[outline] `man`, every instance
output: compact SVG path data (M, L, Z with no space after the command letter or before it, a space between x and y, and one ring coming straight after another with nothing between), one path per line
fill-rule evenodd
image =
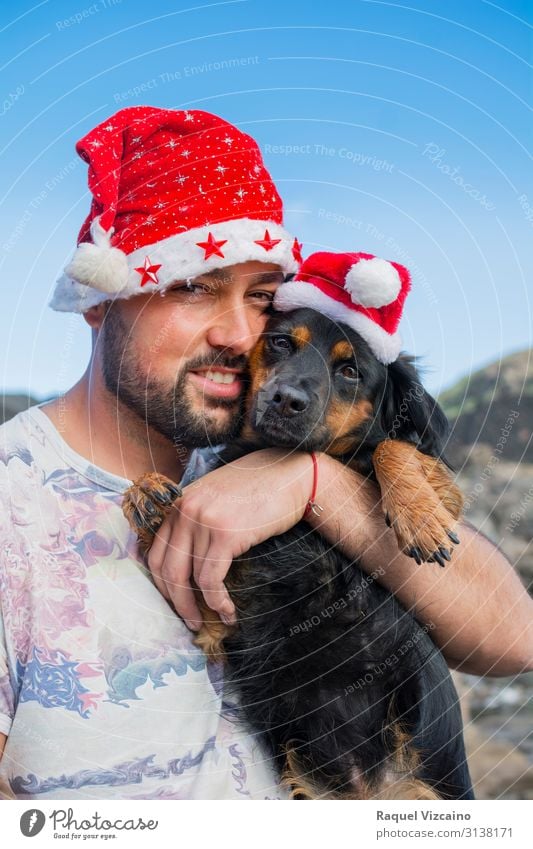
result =
M0 765L0 791L6 798L280 798L283 794L275 771L251 735L237 723L233 704L224 698L220 668L209 664L191 642L198 615L188 581L193 572L210 606L232 619L222 581L231 559L257 542L295 524L302 516L312 485L312 465L307 454L264 450L206 475L219 444L231 441L239 429L242 410L242 374L250 350L264 327L268 305L285 275L297 269L300 245L283 229L281 202L253 139L209 113L137 108L123 110L82 139L77 149L88 162L93 205L80 234L80 244L53 297L53 308L81 312L92 329L93 350L86 374L63 398L19 415L2 428L2 486L0 586L0 740L6 745ZM509 674L532 666L531 604L509 564L491 544L464 525L460 529L462 541L445 571L427 564L420 567L398 553L395 538L384 522L376 489L328 457L320 456L318 501L324 508L319 530L361 561L366 569L386 570L381 579L425 620L451 663L473 671ZM179 510L163 527L149 560L156 586L144 566L121 510L122 494L133 478L155 469L186 486Z

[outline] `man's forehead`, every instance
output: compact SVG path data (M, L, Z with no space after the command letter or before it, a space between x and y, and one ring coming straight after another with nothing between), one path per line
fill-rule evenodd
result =
M189 279L199 282L209 282L213 283L215 281L220 284L229 283L234 279L237 273L232 266L222 268L217 268ZM257 282L264 283L281 283L284 279L284 274L281 268L277 269L267 269L263 270L259 269L246 273L245 278L247 283L252 284Z

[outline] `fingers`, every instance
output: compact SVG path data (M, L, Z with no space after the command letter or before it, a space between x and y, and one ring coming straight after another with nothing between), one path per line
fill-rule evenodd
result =
M164 556L172 530L172 526L170 522L165 520L162 524L154 537L152 544L147 556L147 561L155 584L160 593L170 602L171 596L166 584L162 579L161 572Z
M225 580L233 559L232 553L228 546L214 541L210 534L207 546L200 549L195 548L194 552L193 565L195 583L202 593L206 603L212 610L217 612L222 620L227 624L232 624L235 620L235 607L224 584Z
M162 576L169 588L176 611L185 621L190 630L198 630L202 622L202 616L197 604L191 582L194 542L194 536L185 529L181 529L177 544L172 544L172 540L177 536L174 534L167 548L162 568Z
M195 600L194 594L190 581L192 571L194 535L187 532L187 527L182 528L175 514L165 520L154 540L154 543L148 557L148 561L156 586L165 598L172 601L177 613L184 619L188 627L192 630L196 630L201 626L202 618Z
M204 515L199 519L199 510L192 504L182 503L179 509L172 510L165 519L154 539L148 558L148 562L155 584L164 597L171 600L177 612L192 630L198 630L203 620L191 581L192 576L208 607L217 613L227 625L235 622L235 607L224 584L225 580L233 559L233 534L217 526L209 516Z

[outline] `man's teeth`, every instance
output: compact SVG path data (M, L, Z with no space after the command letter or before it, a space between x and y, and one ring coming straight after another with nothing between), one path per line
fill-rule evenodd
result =
M230 384L234 382L237 376L235 373L224 373L216 371L207 371L206 374L207 379L211 380L218 383Z

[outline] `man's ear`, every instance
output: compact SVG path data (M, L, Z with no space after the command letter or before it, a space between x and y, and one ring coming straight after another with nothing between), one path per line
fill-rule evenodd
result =
M110 301L106 301L90 308L85 312L83 314L84 319L93 330L100 330L104 320L105 316L110 305Z
M389 438L403 439L414 443L423 453L445 460L443 453L449 433L449 423L443 411L437 402L423 387L414 364L415 358L403 355L387 367L387 385L381 407L382 426Z

